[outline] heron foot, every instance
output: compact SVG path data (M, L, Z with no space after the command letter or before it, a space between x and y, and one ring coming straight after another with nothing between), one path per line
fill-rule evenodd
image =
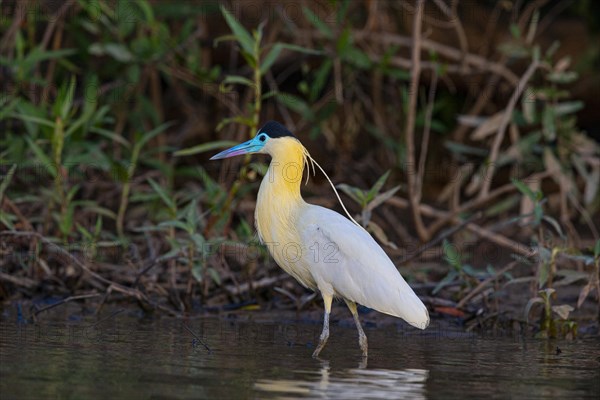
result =
M317 358L324 347L328 339L329 335L329 331L328 326L326 330L324 327L324 329L321 335L320 334L319 342L316 349L315 350L312 355L313 358Z

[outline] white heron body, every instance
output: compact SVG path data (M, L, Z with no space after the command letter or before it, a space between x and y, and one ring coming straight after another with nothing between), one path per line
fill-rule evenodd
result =
M239 149L252 148L253 152L268 153L272 158L268 170L260 185L255 212L255 222L259 237L280 267L306 287L321 292L325 305L324 326L319 345L315 351L314 356L319 354L329 335L329 316L332 298L337 297L345 300L353 315L359 332L359 341L364 355L367 356L367 340L359 322L355 302L381 312L401 318L418 329L425 329L430 322L427 309L403 278L385 252L363 228L336 212L323 207L309 204L302 199L300 189L304 168L307 163L308 152L297 139L290 135L267 140L263 138L258 145L259 135L269 134L268 125L274 123L276 129L286 129L274 121L261 128L256 138L219 154L212 158L222 158L243 153Z
M305 162L306 151L299 141L292 139L269 141L264 149L272 155L272 161L259 189L255 214L255 222L261 241L265 244L280 267L306 287L330 296L343 298L393 316L399 317L417 328L423 329L430 323L427 309L403 278L385 252L365 230L338 213L323 207L306 203L300 195L300 188Z

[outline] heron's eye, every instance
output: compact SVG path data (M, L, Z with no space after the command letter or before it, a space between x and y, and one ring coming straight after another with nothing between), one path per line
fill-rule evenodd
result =
M259 140L262 142L264 142L266 139L266 135L263 134L259 136Z

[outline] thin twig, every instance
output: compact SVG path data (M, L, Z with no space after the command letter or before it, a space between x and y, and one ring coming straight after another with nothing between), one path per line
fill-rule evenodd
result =
M424 0L417 1L417 11L414 18L413 25L413 38L411 79L409 93L408 115L407 115L405 132L407 163L408 169L407 174L408 188L408 192L412 215L416 230L420 240L425 241L429 240L429 234L423 222L420 212L415 169L415 135L416 111L420 73L421 49L421 32L424 4Z
M503 235L493 232L490 230L469 222L467 229L501 246L509 249L523 256L528 257L535 256L538 250L532 249L528 246L521 244L510 239ZM420 210L424 215L429 217L446 218L451 214L448 212L442 211L425 204L420 204ZM400 208L409 208L409 201L397 197L393 197L386 202Z
M461 308L471 299L477 294L481 291L490 283L496 279L516 266L518 263L517 261L513 261L503 268L495 273L494 275L484 280L466 295L459 301L456 307Z
M429 230L431 234L435 233L445 225L454 219L460 214L481 206L500 196L502 196L517 190L515 185L511 183L508 183L491 191L486 198L475 198L464 203L457 209L438 219L429 226ZM525 179L526 181L530 181L534 179L543 179L549 176L548 172L544 171L545 172L536 173Z
M147 266L146 266L137 274L135 279L132 285L134 287L138 286L141 277L144 275L155 266L159 263L162 262L179 257L180 252L179 252L169 257L156 257L149 262Z
M61 254L65 256L71 260L80 268L95 278L106 284L113 285L122 286L103 277L90 269L78 259L65 250L63 248L52 242L40 234L36 232L12 231L1 231L0 236L15 236L34 237L38 239L43 243L57 250Z
M537 250L530 247L514 241L510 239L503 235L493 232L488 229L482 227L475 224L468 224L466 228L479 236L489 240L501 246L509 249L514 252L526 257L531 257L537 255Z
M51 247L70 260L82 270L94 278L109 286L106 291L113 289L126 295L137 299L148 304L153 307L161 310L172 315L179 316L180 314L161 305L151 302L146 295L137 289L124 286L105 278L92 270L77 258L56 244L52 242L40 234L36 232L6 231L0 231L0 236L34 237L38 239L43 243ZM96 283L91 280L89 283L93 285Z
M16 42L14 39L15 34L16 34L21 26L29 8L29 0L23 0L19 2L14 2L15 7L14 11L16 12L12 16L12 22L10 27L5 33L2 37L0 41L0 53L3 53L5 49L9 51L9 45L15 46ZM8 55L8 52L4 55Z
M9 196L4 196L3 200L3 204L5 204L17 217L23 223L23 227L29 230L33 230L34 228L33 227L27 218L22 214L20 210L8 197ZM0 204L0 208L1 206L2 208L2 204ZM0 209L1 212L1 208Z
M527 85L527 84L540 64L539 61L534 59L524 74L519 81L512 95L506 108L500 125L493 142L488 163L488 169L481 188L479 198L487 198L496 168L496 164L499 153L500 147L503 141L506 130L513 114L513 112L518 100L521 96Z
M52 16L44 33L43 37L39 46L42 51L46 49L51 38L55 28L57 24L62 18L66 13L71 6L75 3L75 0L68 0L62 4L60 8L55 15Z
M95 327L100 324L106 321L111 319L125 310L123 309L119 309L113 312L109 315L107 317L103 318L91 325L91 327Z
M466 220L442 233L442 234L435 239L429 242L425 245L420 247L417 251L404 257L398 261L399 264L403 264L415 258L424 252L440 243L445 239L451 236L462 229L469 224L478 219L482 216L482 213L477 213Z
M17 286L19 286L27 288L33 288L37 286L38 282L32 279L25 277L19 277L8 274L1 272L0 273L0 281L10 282L11 283Z
M250 283L246 282L235 286L233 285L223 286L229 295L240 295L249 291L271 286L277 282L281 280L285 279L290 276L286 274L281 274L274 277L266 277L254 282Z
M443 12L448 19L450 23L454 28L456 32L460 47L463 54L463 58L462 65L466 67L466 57L465 57L468 53L468 44L467 37L461 22L456 13L458 5L458 1L456 0L452 1L451 7L449 7L441 0L434 0L434 2L439 9Z
M460 63L465 62L468 66L476 68L478 71L483 72L487 71L502 77L513 86L519 85L519 78L511 70L501 63L492 61L484 57L471 53L465 54L459 49L436 42L430 39L422 39L420 47L424 50L430 51ZM407 47L412 46L413 42L412 38L396 34L359 31L352 31L352 37L356 42L363 41L379 42L382 48L387 48L391 45L395 45ZM310 37L322 38L323 34L315 30L299 30L297 35L304 35ZM456 72L460 72L461 69L459 65Z
M84 299L97 297L102 295L99 293L91 293L89 294L80 295L74 296L70 296L57 302L42 308L38 309L34 312L34 316L36 316L41 313L43 312L72 301Z

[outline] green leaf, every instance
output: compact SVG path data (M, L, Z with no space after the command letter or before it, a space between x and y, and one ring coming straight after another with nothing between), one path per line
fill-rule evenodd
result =
M346 184L339 184L335 187L340 190L346 194L362 207L363 207L367 204L365 192L359 189Z
M313 102L317 100L324 87L331 72L333 61L329 58L323 60L323 61L316 73L313 81L310 87L309 99Z
M345 53L343 58L347 61L359 68L365 70L371 69L372 63L370 57L366 53L359 49L353 46L349 46Z
M576 271L572 270L568 270L556 270L556 276L564 278L554 282L553 285L555 287L565 286L569 285L578 281L588 281L589 274L585 272ZM586 260L580 260L585 261Z
M461 154L477 156L482 157L487 157L490 152L486 149L479 148L477 147L471 146L456 142L449 141L445 141L444 146L451 152L457 154Z
M302 9L306 19L316 28L328 39L333 39L333 33L330 27L315 14L308 8L304 6Z
M0 213L0 223L6 226L9 229L14 231L15 227L11 220L16 220L15 216L7 212L4 212Z
M280 55L281 51L285 49L302 53L309 54L315 54L313 55L323 54L323 52L317 50L305 48L297 45L285 43L276 43L271 49L267 55L264 59L260 67L260 72L263 76L271 67Z
M523 194L533 201L537 201L537 197L536 195L526 184L519 180L515 178L512 178L511 181L514 186Z
M97 220L95 226L94 233L94 237L97 238L98 238L101 232L103 220L102 219L102 215L98 215Z
M79 189L79 185L75 185L69 190L66 196L67 202L68 203L70 203L73 199L75 195Z
M534 304L545 304L545 300L540 297L537 297L530 299L527 304L524 311L525 315L526 321L529 322L529 315Z
M541 52L540 47L541 46L537 45L532 48L532 57L533 61L538 62L539 62L541 56L540 53Z
M207 269L208 274L210 275L213 280L217 285L221 285L221 278L217 271L213 268L211 267Z
M192 227L192 229L197 225L199 218L198 219L197 207L197 203L196 199L194 199L188 204L186 212L186 221L188 226Z
M198 251L202 252L205 246L206 241L204 237L201 234L197 233L192 233L190 236L194 245L197 250Z
M103 215L110 219L115 220L117 216L116 215L113 211L106 208L101 207L95 204L87 204L87 203L83 201L79 201L80 204L84 204L85 206L86 211L91 212L93 212L101 216Z
M282 47L279 43L276 43L271 49L266 56L261 64L260 69L261 76L262 75L264 75L271 67L275 62L279 56L283 48Z
M207 143L202 144L178 151L173 154L176 156L187 156L214 150L219 149L223 149L231 147L240 143L233 141L228 141L222 140L224 141L215 141Z
M550 224L556 231L560 236L561 238L566 239L566 237L560 226L559 222L554 218L550 216L542 215L539 218L544 220ZM537 219L537 214L536 217Z
M39 146L28 137L25 138L38 160L46 169L50 175L54 178L56 178L58 172L57 169L58 166L55 166L53 162L50 159Z
M164 189L164 188L151 178L147 178L148 182L149 182L153 189L160 197L164 203L169 209L171 212L175 212L177 208L177 207L174 201L167 193Z
M352 1L350 0L343 0L338 8L336 15L336 23L338 24L342 24L347 14L348 9Z
M250 116L236 115L238 116L227 118L222 119L217 126L215 130L218 132L219 131L225 126L231 123L236 123L247 126L252 128L254 125L254 121L252 117Z
M277 100L281 102L285 106L289 109L294 111L301 115L305 119L310 121L314 121L315 117L314 113L310 107L305 101L298 97L288 93L278 93L276 96Z
M26 74L29 70L43 61L51 59L61 59L73 54L77 53L77 49L65 49L49 51L44 50L40 47L35 47L22 59L17 62L17 66L21 68ZM15 60L1 56L0 57L0 65L4 65L15 68Z
M117 61L124 63L130 62L134 60L134 56L123 44L117 43L109 43L105 44L99 43L94 43L88 47L88 52L93 55L100 56L108 55Z
M517 39L520 38L521 34L521 32L519 26L516 24L511 24L509 28L512 36Z
M62 120L66 120L70 112L73 103L75 88L75 76L71 76L70 82L68 87L63 86L60 90L56 103L55 109L56 111L55 115L60 117Z
M523 117L527 123L532 124L535 120L536 113L535 104L535 97L533 96L531 91L527 91L521 98L522 108Z
M237 41L245 52L249 54L253 54L254 46L254 40L250 34L235 18L225 7L221 5L220 9L227 23L234 35Z
M10 95L7 96L3 98L0 98L0 121L1 121L7 117L8 115L12 113L14 108L18 105L21 100L18 98L11 99L11 101L8 105L4 104L9 101Z
M338 54L339 55L343 58L345 58L347 50L352 47L352 40L351 31L349 28L345 28L340 35L337 41L336 46L336 50Z
M369 202L367 207L370 211L374 209L388 200L402 187L399 185L383 193L377 195L374 199Z
M115 43L107 43L104 47L104 51L110 56L116 60L123 63L127 63L133 61L134 57L132 53L123 44Z
M552 72L546 75L546 79L547 79L552 82L560 84L566 84L571 83L577 79L578 78L578 74L576 72L572 71L566 71L562 72Z
M125 138L121 137L123 136L117 134L112 130L105 129L97 127L91 127L89 131L93 133L95 133L112 141L119 143L125 147L130 149L131 145Z
M555 117L554 108L547 104L543 111L542 117L542 121L543 131L544 135L547 140L551 141L555 140L556 136L556 132Z
M42 118L23 114L17 113L10 113L9 116L23 121L41 125L49 127L54 129L55 128L55 124L54 122L47 119Z
M191 269L192 274L194 277L198 282L202 282L203 269L204 269L203 265L197 259Z
M519 203L521 195L516 194L497 201L486 208L485 213L485 217L493 217L506 212L511 209L517 204ZM517 217L518 220L521 217Z
M463 265L462 267L462 271L468 275L472 277L477 277L478 273L477 272L472 266L468 265Z
M436 286L433 290L432 293L434 295L438 293L441 289L450 284L454 281L457 276L458 278L458 272L455 270L451 270Z
M239 84L251 87L255 87L255 83L251 80L245 77L236 75L228 75L222 82L222 84Z
M154 129L143 134L141 138L135 144L135 146L141 149L143 146L153 138L171 126L175 124L174 123L173 121L162 124Z
M161 228L169 227L173 227L178 228L185 232L189 232L189 227L184 222L177 220L171 220L169 221L165 221L158 224L157 226Z
M14 173L17 167L17 164L13 164L7 174L3 176L2 181L0 184L0 204L4 204L2 202L4 193L6 189L10 183L14 175Z
M457 270L460 270L462 267L461 262L461 258L460 254L455 246L451 244L446 240L444 240L443 245L444 256L446 261Z
M145 18L145 21L150 22L154 22L154 14L152 6L145 0L137 0L136 3L143 13Z
M367 200L370 201L379 193L386 181L390 174L391 170L387 170L376 182L370 190L368 191L367 196Z
M554 114L557 116L562 116L574 113L580 110L584 107L584 103L581 101L571 101L567 102L559 103L554 106Z

